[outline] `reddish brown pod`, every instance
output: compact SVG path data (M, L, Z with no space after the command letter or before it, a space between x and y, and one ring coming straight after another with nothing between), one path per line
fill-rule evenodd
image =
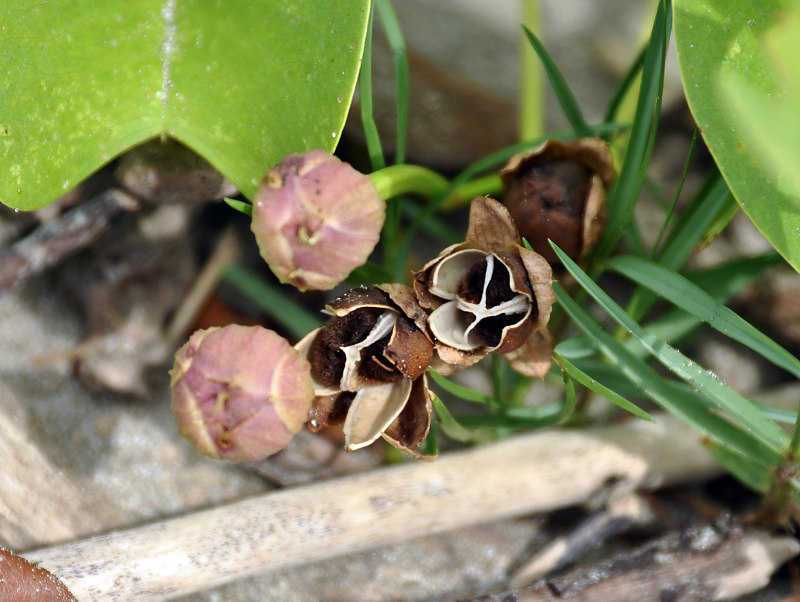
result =
M606 217L605 200L607 191L613 186L616 176L611 155L605 142L595 138L581 138L567 144L552 139L529 152L512 157L500 173L505 191L504 202L515 222L521 236L527 240L533 249L553 264L558 260L549 244L549 238L574 260L581 262L599 239L604 227Z
M527 376L543 377L549 368L553 341L547 328L554 298L551 267L542 256L521 246L520 236L507 209L496 200L486 197L477 197L471 202L468 231L464 243L447 248L415 274L414 288L421 307L433 309L428 319L429 328L435 339L439 362L434 368L446 374L475 363L491 352L504 354L514 369Z
M425 374L433 358L433 345L427 332L426 315L415 299L412 290L400 284L386 284L365 288L352 289L326 307L331 317L324 326L311 332L295 346L310 363L315 396L308 422L310 430L315 431L332 424L343 424L346 450L351 451L365 447L381 437L399 450L416 459L432 459L418 451L430 428L432 404Z
M19 602L77 602L77 600L59 580L50 572L31 563L25 559L5 549L0 546L0 600Z

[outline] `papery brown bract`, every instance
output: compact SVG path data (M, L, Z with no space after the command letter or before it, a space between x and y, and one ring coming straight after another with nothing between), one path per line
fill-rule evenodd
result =
M432 406L425 373L433 358L433 346L425 323L426 313L418 304L409 288L399 284L388 284L365 288L352 289L326 307L332 316L324 326L310 333L295 346L310 362L315 398L309 417L309 428L315 431L332 424L343 424L346 450L353 450L365 447L381 437L405 453L418 459L430 459L417 451L430 429Z
M514 369L528 376L542 377L549 368L553 341L545 332L555 297L552 288L552 272L548 263L542 256L523 247L513 220L504 205L488 197L477 197L471 202L468 232L464 243L449 247L415 274L414 289L421 305L433 309L428 319L430 329L435 338L438 362L433 365L439 372L448 373L475 363L489 353L504 353Z
M547 240L552 240L570 257L579 262L583 260L602 234L606 219L605 198L616 178L611 155L605 142L595 138L581 138L567 144L554 140L549 140L533 150L513 156L501 172L501 179L505 190L503 201L514 220L521 236L525 238L533 249L554 265L558 260Z
M301 155L291 153L277 166L267 172L254 199L251 227L262 257L281 282L291 284L302 291L313 289L327 290L342 282L353 269L365 263L379 239L385 216L385 204L369 177L324 151L313 150Z
M223 328L212 328L195 332L175 356L175 362L171 372L172 410L180 433L202 453L213 458L235 461L260 460L284 448L305 423L314 394L309 365L287 341L272 331L259 326L230 325Z

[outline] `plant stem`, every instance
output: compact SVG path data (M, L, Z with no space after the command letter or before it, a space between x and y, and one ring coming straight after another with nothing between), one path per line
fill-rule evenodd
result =
M414 194L429 198L441 194L449 185L448 180L439 174L422 166L407 164L386 167L373 172L369 176L378 190L381 197L385 200L405 194Z

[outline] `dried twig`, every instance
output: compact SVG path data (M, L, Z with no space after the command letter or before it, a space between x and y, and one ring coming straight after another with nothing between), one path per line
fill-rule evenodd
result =
M67 257L86 247L99 237L114 220L124 213L138 209L140 204L135 198L118 189L109 189L37 229L25 238L12 244L0 254L0 293L22 284L46 269L62 261Z
M331 557L426 534L528 513L541 512L585 502L612 479L629 488L650 488L709 477L721 471L698 442L698 435L670 416L660 415L654 424L636 420L619 426L573 431L548 431L521 436L459 453L448 454L433 463L407 464L265 495L170 520L55 547L33 551L25 555L56 574L80 600L162 600L261 572Z
M38 545L67 541L124 523L126 516L85 483L81 482L54 466L42 449L33 443L24 420L24 411L11 392L0 384L0 449L6 450L0 475L0 542L15 549L23 549Z

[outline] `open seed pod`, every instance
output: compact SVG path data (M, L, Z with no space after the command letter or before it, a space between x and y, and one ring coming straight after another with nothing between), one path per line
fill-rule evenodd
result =
M606 220L605 199L607 191L613 186L616 176L611 155L604 141L593 138L581 138L567 144L554 140L549 140L529 152L513 156L500 173L505 190L504 202L515 222L521 236L527 240L533 249L553 264L557 259L548 242L550 238L574 260L581 262L599 239Z
M426 313L417 303L410 288L400 285L389 284L372 287L353 289L326 307L332 316L325 326L311 332L295 346L310 363L316 396L309 416L308 427L315 431L332 424L343 424L345 447L348 451L365 447L381 437L411 457L424 458L417 450L427 435L430 426L432 405L425 375L433 356L433 347L425 322Z
M487 197L476 197L471 204L468 232L464 243L449 247L415 274L414 287L421 306L433 308L428 320L441 364L436 366L437 370L449 373L478 361L488 353L504 353L515 369L525 375L541 377L549 370L552 341L546 328L555 297L552 288L552 271L547 261L540 255L521 246L520 236L507 209L496 201Z

